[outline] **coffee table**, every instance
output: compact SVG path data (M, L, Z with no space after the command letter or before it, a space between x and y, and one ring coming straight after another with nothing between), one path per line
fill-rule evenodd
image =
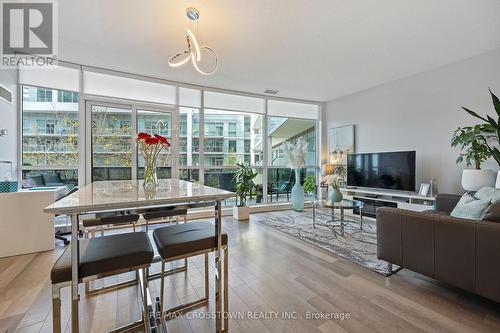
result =
M344 211L347 209L359 209L360 215L360 230L363 230L363 215L362 211L364 207L364 203L362 201L346 199L343 199L342 201L331 204L331 203L325 200L315 200L313 203L313 228L315 228L317 223L315 218L319 215L328 216L332 218L328 224L328 226L332 228L335 234L336 234L335 228L340 228L340 232L341 236L344 236L344 232L345 226L354 221L346 221ZM318 212L318 207L325 208L330 210L331 214L326 214ZM340 210L340 219L335 218L335 210Z

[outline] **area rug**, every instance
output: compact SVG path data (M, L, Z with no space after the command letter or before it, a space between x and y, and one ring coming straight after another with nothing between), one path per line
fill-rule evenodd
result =
M377 259L377 244L376 225L374 221L366 219L363 220L363 230L360 230L359 216L346 216L347 224L344 229L344 235L340 235L340 228L332 226L338 225L338 221L332 225L329 211L322 209L318 209L319 213L316 218L316 228L313 227L312 209L307 209L302 212L291 211L270 213L256 219L258 222L289 235L333 253L348 260L361 265L371 270L386 276L391 275L387 266L387 262ZM399 267L394 265L393 269L395 270ZM336 215L337 220L339 215Z

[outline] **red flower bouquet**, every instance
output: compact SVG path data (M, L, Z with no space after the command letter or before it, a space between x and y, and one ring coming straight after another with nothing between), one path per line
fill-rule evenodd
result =
M158 134L152 135L142 132L137 134L136 140L138 149L144 158L145 162L144 183L144 187L153 187L153 185L155 189L158 184L156 173L156 160L158 156L163 149L169 149L171 145L168 140L164 137Z

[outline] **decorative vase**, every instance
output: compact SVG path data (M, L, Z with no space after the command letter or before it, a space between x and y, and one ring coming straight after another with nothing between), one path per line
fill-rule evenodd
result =
M330 185L328 191L328 200L330 204L332 204L340 202L343 200L343 196L339 189L340 188L334 187Z
M294 170L295 174L295 183L293 187L291 192L292 200L292 206L295 211L302 211L304 208L304 191L303 187L300 183L300 170L301 169L297 168Z
M146 164L145 167L144 176L144 180L143 185L145 189L150 190L155 190L158 186L157 171L156 162L156 158L152 158L148 159L145 159Z
M488 186L494 186L495 182L495 173L491 170L468 169L463 170L462 179L461 183L464 190L473 192L478 191L481 187Z

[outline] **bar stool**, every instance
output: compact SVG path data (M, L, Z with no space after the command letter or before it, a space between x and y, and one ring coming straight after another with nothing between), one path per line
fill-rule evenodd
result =
M146 232L148 232L150 224L157 223L170 223L174 222L174 218L177 224L179 224L179 219L183 217L183 223L187 223L187 208L183 207L177 207L172 207L157 209L150 209L141 212L143 218L146 222ZM170 269L164 273L168 275L187 270L188 264L187 258L184 258L184 265L180 267ZM148 278L153 279L157 278L161 275L159 273L151 274L148 270Z
M82 221L82 225L85 231L84 234L85 238L96 237L96 231L100 231L100 237L104 236L104 231L114 227L126 227L127 225L131 225L133 232L136 232L136 225L140 217L138 214L119 214L99 213L101 214L96 214L97 218L85 219ZM94 285L98 280L87 281L85 284L85 292L87 296L95 295L100 293L127 287L135 284L139 281L137 272L134 279L129 280L113 284L96 289L94 289Z
M104 231L113 227L124 227L130 224L134 232L136 231L136 226L140 217L140 214L131 213L127 213L123 214L119 213L97 213L96 218L84 219L82 220L82 224L85 231L84 233L86 238L92 237L96 237L96 231L100 231L100 235L104 237Z
M174 222L179 223L179 219L182 218L184 223L188 222L187 221L187 208L181 207L172 207L168 208L154 209L149 209L140 213L146 221L146 225L147 229L150 224L161 222L160 223L168 222L169 223Z
M166 226L153 230L153 238L162 260L160 276L160 318L166 316L167 320L175 315L187 312L197 307L208 304L209 298L209 279L208 254L216 250L216 238L214 234L214 225L208 222L191 222L191 223ZM164 312L164 290L165 264L178 259L187 258L201 254L205 255L205 296L195 301L170 308ZM223 271L223 283L224 311L228 311L228 237L226 233L222 233L222 242L221 247L223 251L224 260ZM225 315L224 320L226 332L228 328L228 319Z
M153 260L154 252L146 232L131 232L80 240L80 251L79 282L83 283L94 280L133 271L138 273L141 269L144 277ZM71 262L71 250L68 246L54 265L51 272L53 317L53 332L61 333L60 292L62 288L71 284L72 267ZM142 288L144 316L141 321L129 324L117 330L124 330L142 326L146 328L149 320L146 316L148 312L146 294L149 282L144 278ZM109 224L114 218L106 218L105 223ZM116 221L123 221L123 216L119 216ZM109 289L114 290L120 286L115 286ZM139 217L135 216L131 218L127 218L132 220ZM97 220L91 223L97 224Z

